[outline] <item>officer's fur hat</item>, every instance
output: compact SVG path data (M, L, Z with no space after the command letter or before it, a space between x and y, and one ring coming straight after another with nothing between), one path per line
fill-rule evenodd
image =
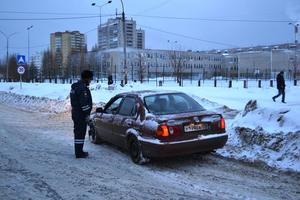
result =
M89 70L86 70L82 71L81 75L81 79L92 79L93 77L93 72Z

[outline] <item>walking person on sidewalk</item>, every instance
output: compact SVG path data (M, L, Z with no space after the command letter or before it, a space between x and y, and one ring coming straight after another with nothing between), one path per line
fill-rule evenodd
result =
M83 149L84 142L87 128L87 124L89 119L90 113L92 109L92 99L90 91L88 87L90 83L93 78L93 72L88 70L84 70L81 74L81 80L80 80L76 83L72 84L70 94L72 110L72 119L74 123L74 140L75 154L76 158L84 158L88 157L88 152L84 152Z
M275 103L276 98L278 98L281 94L282 96L282 103L286 103L285 100L285 86L284 73L283 71L279 71L281 72L277 75L276 79L277 83L278 94L276 96L272 97L272 98Z

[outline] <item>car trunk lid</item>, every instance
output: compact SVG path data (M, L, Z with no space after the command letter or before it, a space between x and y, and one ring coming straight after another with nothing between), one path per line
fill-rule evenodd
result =
M213 112L205 111L201 111L203 112L185 113L170 115L166 115L158 116L158 121L161 125L164 130L168 129L168 137L161 137L162 140L169 141L177 141L197 138L202 135L216 134L225 132L225 122L221 115Z

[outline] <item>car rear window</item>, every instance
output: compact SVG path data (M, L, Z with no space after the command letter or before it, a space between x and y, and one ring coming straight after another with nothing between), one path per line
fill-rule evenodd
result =
M172 114L184 113L191 112L196 112L205 110L199 103L189 96L183 93L172 93L168 94L160 94L152 95L144 97L144 101L147 108L151 113L159 115Z

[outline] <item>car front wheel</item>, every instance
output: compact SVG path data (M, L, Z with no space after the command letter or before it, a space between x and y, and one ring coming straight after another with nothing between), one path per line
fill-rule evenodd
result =
M97 144L101 144L102 142L101 138L99 137L94 126L92 125L90 125L89 132L89 138L92 143Z

